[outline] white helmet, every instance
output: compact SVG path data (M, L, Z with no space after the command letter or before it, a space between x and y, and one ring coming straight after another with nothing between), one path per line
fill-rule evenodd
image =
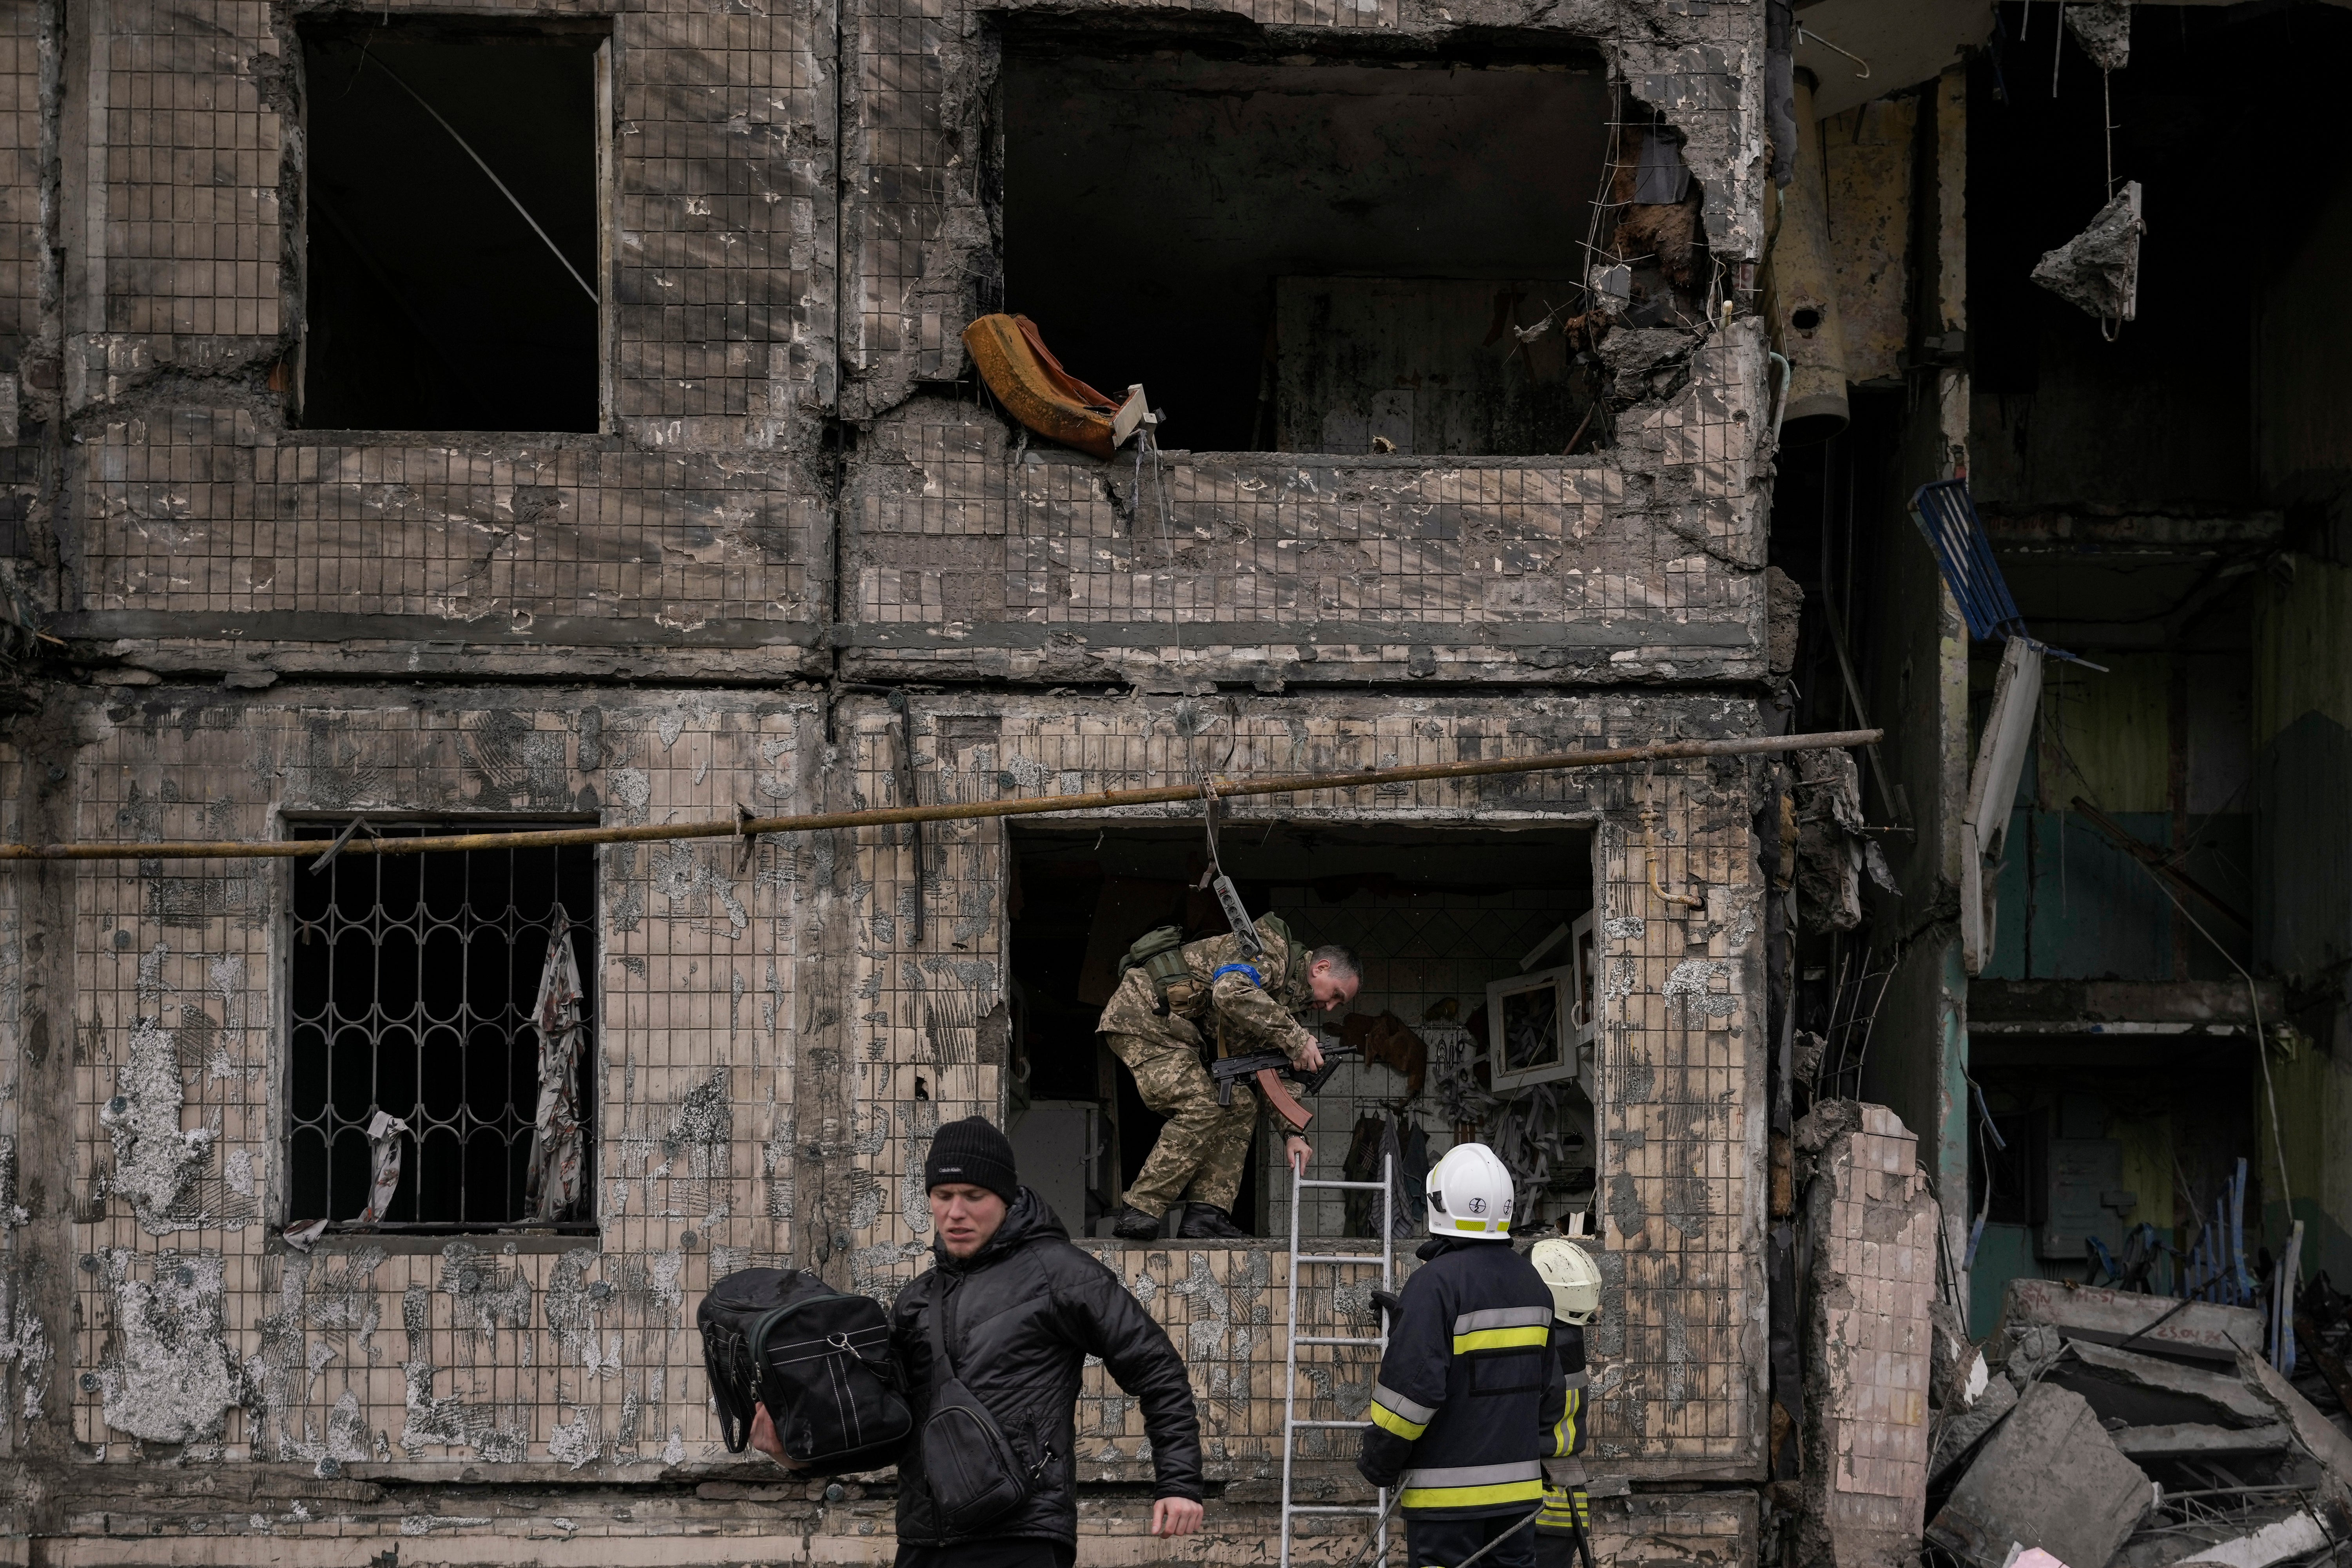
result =
M1470 1142L1454 1146L1431 1169L1426 1182L1428 1230L1432 1237L1457 1237L1507 1240L1513 1207L1513 1184L1507 1170L1491 1149L1481 1143Z
M1583 1326L1598 1315L1600 1305L1601 1273L1586 1249L1563 1237L1550 1237L1535 1243L1528 1258L1552 1292L1557 1319L1574 1325Z

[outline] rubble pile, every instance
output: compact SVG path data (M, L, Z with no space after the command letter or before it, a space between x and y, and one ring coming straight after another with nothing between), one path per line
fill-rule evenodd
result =
M1948 1310L1935 1314L1927 1539L1930 1558L1945 1554L1974 1568L2007 1568L2036 1552L2071 1568L2169 1568L2194 1563L2253 1568L2334 1560L2352 1541L2352 1448L2342 1394L2320 1362L2342 1368L2334 1343L2352 1331L2351 1301L2306 1291L2300 1319L2305 1375L2291 1382L2263 1358L2263 1316L2257 1310L2021 1279L2010 1284L2000 1321L1986 1340L1971 1342Z

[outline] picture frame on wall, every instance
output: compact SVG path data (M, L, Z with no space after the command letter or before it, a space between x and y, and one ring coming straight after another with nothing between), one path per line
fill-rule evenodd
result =
M1576 963L1570 963L1490 983L1486 989L1491 1086L1499 1090L1580 1076L1576 1020L1580 1001Z

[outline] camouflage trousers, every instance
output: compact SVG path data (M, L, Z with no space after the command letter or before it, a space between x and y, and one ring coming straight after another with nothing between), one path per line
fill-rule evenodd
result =
M1230 1106L1220 1106L1214 1083L1193 1046L1158 1037L1110 1032L1106 1037L1111 1050L1132 1071L1144 1104L1167 1119L1136 1182L1125 1192L1124 1204L1152 1215L1161 1215L1180 1199L1211 1205L1230 1214L1248 1159L1258 1110L1258 1097L1247 1084L1234 1084Z

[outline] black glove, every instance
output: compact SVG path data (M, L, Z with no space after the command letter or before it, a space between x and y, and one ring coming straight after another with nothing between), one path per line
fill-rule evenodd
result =
M1393 1488L1400 1478L1399 1474L1383 1470L1373 1462L1368 1454L1360 1453L1356 1461L1356 1468L1362 1478L1376 1489L1386 1489Z
M1374 1288L1370 1293L1370 1303L1380 1312L1385 1315L1389 1322L1393 1322L1400 1313L1401 1306L1401 1292Z

